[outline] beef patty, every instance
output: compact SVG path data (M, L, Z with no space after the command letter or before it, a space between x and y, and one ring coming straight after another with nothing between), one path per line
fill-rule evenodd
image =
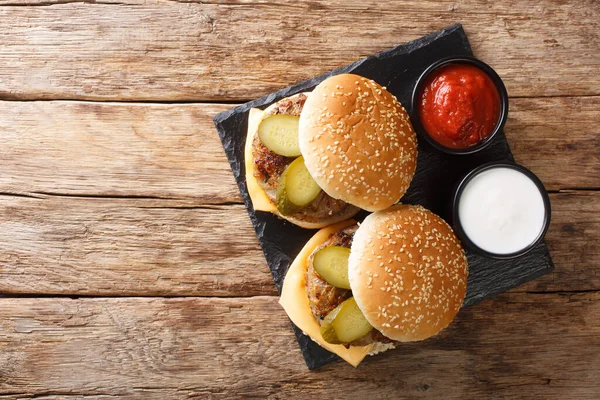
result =
M351 290L344 289L335 287L327 283L316 271L313 265L314 255L321 249L332 246L351 247L353 237L358 227L357 225L352 225L333 234L323 243L313 251L308 260L309 264L307 271L306 282L306 287L312 314L316 318L319 323L334 309L344 301L352 296ZM377 342L380 343L394 343L394 340L388 338L376 329L372 329L369 334L346 345L362 346Z

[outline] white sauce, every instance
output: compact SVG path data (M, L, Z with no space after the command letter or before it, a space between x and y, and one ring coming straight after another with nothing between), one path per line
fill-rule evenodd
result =
M541 193L533 181L523 173L507 167L496 167L480 173L470 180L465 187L459 200L458 211L460 222L465 233L473 243L482 249L495 254L509 254L522 250L536 240L544 226L545 214L545 207Z

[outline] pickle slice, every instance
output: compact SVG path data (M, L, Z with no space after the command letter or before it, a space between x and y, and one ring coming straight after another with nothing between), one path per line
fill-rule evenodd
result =
M333 327L339 340L344 343L349 343L362 337L369 333L373 328L366 319L362 313L353 297L351 297L342 303L342 306L339 312L332 322Z
M329 284L342 289L350 289L350 286L348 278L348 260L351 249L339 246L331 246L319 250L315 255L313 261L313 265L317 273Z
M287 195L287 177L286 179L287 168L279 179L276 194L276 205L278 210L281 214L285 216L293 214L298 211L301 207L294 204L290 201Z
M294 204L298 206L303 207L309 204L318 196L321 191L321 189L312 177L305 166L303 157L299 157L289 165L286 171L286 191L288 199Z
M373 328L366 319L357 305L353 297L346 300L327 315L323 321L321 327L321 334L324 340L333 344L350 343L368 334Z
M278 187L276 197L276 201L278 209L282 215L288 215L309 204L318 196L321 190L308 171L305 166L303 157L297 157L286 169L280 178L278 183Z
M299 117L283 114L277 114L265 118L260 124L258 130L258 135L261 142L270 150L280 155L288 157L296 157L301 155L298 137L298 131Z
M335 330L332 323L341 309L343 304L342 303L329 313L324 319L321 324L320 333L324 340L329 343L334 344L340 344L342 343L338 338Z

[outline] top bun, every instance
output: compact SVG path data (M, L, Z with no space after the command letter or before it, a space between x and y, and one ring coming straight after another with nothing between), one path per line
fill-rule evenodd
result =
M420 206L398 205L389 209L369 215L360 226L354 236L348 266L349 281L356 302L370 324L389 338L403 342L421 340L436 334L449 325L461 307L465 296L468 273L467 260L460 243L447 223L437 215Z
M318 85L308 98L301 113L299 127L300 149L304 157L307 169L322 189L332 197L346 202L369 211L383 210L398 202L408 188L416 169L417 149L416 136L406 111L394 96L374 81L352 74L341 74L330 77Z

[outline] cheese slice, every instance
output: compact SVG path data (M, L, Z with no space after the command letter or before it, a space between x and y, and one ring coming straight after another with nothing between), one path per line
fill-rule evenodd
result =
M276 213L277 209L276 205L272 203L264 191L259 185L254 175L254 165L252 153L252 143L254 139L254 134L258 131L258 127L263 118L265 112L259 109L253 108L249 110L248 125L248 129L245 146L245 164L247 188L254 208L257 211L262 211Z
M336 345L328 343L323 339L320 333L320 325L312 314L310 308L308 296L306 290L306 274L308 267L308 258L312 252L335 232L356 223L352 219L319 230L307 243L291 265L285 278L279 302L286 312L293 323L314 341L324 348L337 355L355 367L373 350L374 345L360 346L353 346L346 348L342 345Z

